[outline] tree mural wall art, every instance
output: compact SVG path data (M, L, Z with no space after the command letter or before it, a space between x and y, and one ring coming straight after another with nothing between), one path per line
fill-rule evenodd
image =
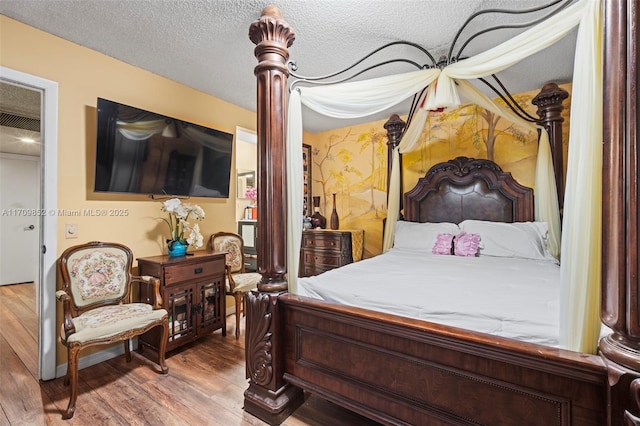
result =
M380 204L380 193L383 193L386 198L387 187L386 183L387 179L387 157L386 152L387 148L386 144L387 140L386 132L372 127L368 132L359 134L357 141L360 146L360 153L369 152L369 173L365 179L368 183L369 212L373 212L375 218L379 218L380 209L386 211L386 205Z
M341 181L340 177L343 167L337 167L336 162L340 161L344 164L345 158L348 162L349 153L343 149L338 150L338 147L342 145L347 141L351 134L351 128L347 128L344 135L333 134L328 137L328 143L322 145L322 150L316 146L312 150L312 158L314 166L313 177L314 183L318 183L321 189L319 192L314 186L314 196L320 192L323 215L327 210L327 196L331 183L335 181Z

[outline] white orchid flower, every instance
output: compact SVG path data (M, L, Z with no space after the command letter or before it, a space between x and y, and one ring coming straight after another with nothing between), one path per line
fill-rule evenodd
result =
M167 240L171 246L173 242L177 241L194 246L196 249L203 245L204 241L198 224L190 225L188 221L189 217L193 217L194 220L201 220L206 216L204 211L199 205L183 204L179 198L173 198L163 202L161 210L170 214L168 219L162 219L168 224L170 231L170 239ZM188 238L185 238L185 231L189 232Z
M175 213L176 209L180 207L181 205L181 201L177 198L171 198L173 199L166 200L163 204L163 210L168 213L171 213L169 214Z

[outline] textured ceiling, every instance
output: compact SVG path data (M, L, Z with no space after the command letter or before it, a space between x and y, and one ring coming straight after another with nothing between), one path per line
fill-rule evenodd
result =
M13 84L0 82L0 153L8 153L35 156L40 156L40 132L36 131L40 126L41 92ZM32 140L32 142L24 142L25 139Z
M37 28L251 110L255 110L256 91L253 70L256 64L248 34L249 25L259 17L262 9L269 4L277 5L296 34L295 41L290 49L291 57L298 64L298 73L311 76L326 74L350 65L365 54L386 43L399 40L411 41L427 49L437 58L446 52L458 29L471 14L481 9L494 8L526 9L552 2L549 0L314 0L275 0L271 1L245 0L40 0L1 0L0 13ZM537 89L549 81L566 82L571 80L575 33L545 51L524 61L499 75L510 91L517 92ZM509 29L491 32L474 39L463 52L469 56L495 45L521 31ZM510 14L501 14L474 20L464 33L463 39L498 19L520 22L533 19L538 13L524 19ZM344 126L346 122L330 123L305 110L305 129L312 131ZM428 61L401 48L393 48L392 57L413 56L420 64ZM415 68L389 67L385 72L410 71ZM551 59L541 60L542 55Z

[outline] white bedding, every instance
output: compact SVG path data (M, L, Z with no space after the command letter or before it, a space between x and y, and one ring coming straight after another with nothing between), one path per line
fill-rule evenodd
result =
M399 315L549 346L559 346L559 311L560 269L555 261L483 256L477 257L442 256L423 250L393 248L384 254L323 273L316 277L299 278L297 294L325 300Z

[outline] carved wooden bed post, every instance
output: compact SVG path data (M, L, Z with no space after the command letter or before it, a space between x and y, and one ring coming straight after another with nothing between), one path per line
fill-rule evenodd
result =
M252 24L249 31L249 37L256 46L254 53L259 63L254 70L257 80L258 193L258 270L262 275L262 281L258 285L258 292L247 294L246 345L246 374L250 382L245 394L244 410L270 424L279 424L304 401L302 390L287 383L283 379L284 365L282 320L276 298L287 290L286 273L286 222L287 214L286 191L286 140L287 80L289 73L287 66L289 55L288 49L294 41L295 35L288 23L283 20L280 10L274 6L267 6L259 19Z
M540 118L537 122L538 125L544 126L549 135L557 189L557 193L560 210L562 211L563 206L565 181L564 176L563 144L562 123L564 120L561 115L564 108L562 104L564 99L568 98L568 92L561 88L555 83L547 83L531 102L538 107L537 113Z
M406 122L400 118L397 114L392 114L387 122L385 122L384 127L387 131L387 135L388 139L387 144L388 155L387 162L387 202L390 186L391 173L392 165L393 151L399 144L401 140L401 137L406 126ZM399 187L402 195L404 191L402 166L402 154L399 155L400 173ZM399 212L399 218L402 219L403 203L403 197L400 197ZM386 225L386 217L383 222L383 230Z
M387 131L388 140L387 145L388 149L387 170L387 189L389 188L391 173L393 150L399 145L402 134L407 124L396 114L392 114L387 122L385 122L384 127ZM400 189L403 190L403 184L402 173L400 173ZM402 164L402 157L400 153L400 164ZM402 210L402 204L399 209Z
M640 111L638 97L640 70L638 66L638 35L640 7L636 0L604 1L604 76L603 143L604 151L603 166L603 236L602 293L601 316L603 322L613 330L613 334L601 340L599 348L609 370L609 417L612 424L640 425L640 283L638 257L640 242L638 236L640 218L638 214L639 200L638 175L640 168L638 122Z

